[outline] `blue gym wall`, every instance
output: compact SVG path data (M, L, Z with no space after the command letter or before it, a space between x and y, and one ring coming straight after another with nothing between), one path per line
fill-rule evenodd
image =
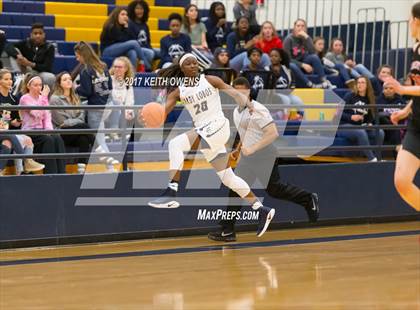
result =
M100 240L99 235L103 236L131 234L155 236L159 230L170 231L170 235L188 234L189 230L203 229L217 225L216 221L197 221L198 207L186 206L171 210L159 210L144 206L75 206L76 197L104 196L125 197L152 196L160 192L156 190L133 190L133 175L128 172L119 175L115 190L95 189L80 190L83 175L56 175L13 177L0 177L0 247L23 244L22 240L36 240L45 239L54 240L58 243L61 238L84 236L91 236ZM319 194L321 209L320 222L333 220L337 223L346 219L361 219L366 222L373 218L412 216L419 219L418 214L401 200L393 187L393 177L394 163L390 162L372 164L338 164L296 165L280 166L280 172L283 180L297 185ZM283 201L279 202L267 197L264 203L277 209L274 223L306 222L306 214L302 208ZM166 179L166 172L143 172L141 176L145 183L153 177L161 181L163 187ZM197 171L198 174L207 174L208 181L217 180L213 171ZM208 194L226 196L227 190L209 190ZM190 190L185 195L196 196L203 195L203 191ZM200 207L215 210L218 207ZM103 179L103 174L94 176ZM87 241L79 237L78 241Z

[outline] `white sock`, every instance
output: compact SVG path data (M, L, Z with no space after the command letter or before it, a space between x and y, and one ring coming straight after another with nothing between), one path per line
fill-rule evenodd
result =
M178 191L178 183L176 182L169 182L168 185L168 187L175 191Z
M191 147L187 134L182 134L178 136L177 136L170 141L168 146L169 154L170 165L169 169L172 170L181 170L184 162L184 152L190 151Z
M256 200L252 206L251 206L253 210L257 210L261 207L263 206L261 202L258 200L257 201Z

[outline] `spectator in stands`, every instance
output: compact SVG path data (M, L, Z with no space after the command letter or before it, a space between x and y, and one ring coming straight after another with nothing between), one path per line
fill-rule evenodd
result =
M50 106L61 106L72 105L76 106L80 105L80 99L74 89L72 78L68 72L60 72L57 76L53 94L50 100ZM55 128L62 129L91 129L85 120L85 110L80 110L52 110L52 121ZM90 152L95 142L95 136L91 134L65 134L61 136L66 146L78 148L78 152L86 153ZM84 173L85 171L88 158L80 158L78 161L78 173Z
M18 105L18 99L12 94L12 90L13 84L12 74L9 70L5 69L0 69L0 105ZM11 111L10 120L8 125L10 130L16 129L20 129L22 122L18 111Z
M278 36L275 28L272 22L268 21L266 21L262 24L259 38L255 44L255 46L263 51L263 53L269 54L272 49L275 48L283 48L283 44L281 39Z
M339 38L335 38L331 40L331 44L330 49L326 55L326 58L331 61L335 64L345 64L346 68L350 69L350 73L353 78L356 78L362 75L367 77L372 81L374 79L374 75L362 64L357 64L344 53L344 48L343 41Z
M251 47L251 48L247 50L247 56L249 60L249 64L243 67L241 71L250 70L264 70L269 71L269 66L264 66L261 60L263 54L262 50L256 47Z
M12 152L19 154L24 154L26 155L33 154L33 150L34 146L31 137L24 135L13 134L1 135L1 129L6 130L20 127L21 123L18 111L2 110L4 111L0 111L0 136L10 141L12 148ZM9 106L17 104L16 99L11 93L12 85L13 84L11 71L4 69L0 69L0 106ZM16 159L15 162L16 174L20 175L24 170L26 173L43 170L45 166L29 158L23 159Z
M111 57L113 58L126 55L130 60L135 68L137 68L137 61L139 60L143 62L146 70L151 70L151 63L146 57L143 49L137 40L137 38L131 35L128 29L128 14L126 9L122 7L117 7L112 12L104 24L100 37L101 47L103 57Z
M321 37L315 37L313 41L316 53L320 59L324 66L325 72L332 75L339 75L344 81L347 87L354 90L355 85L355 81L352 77L351 79L349 71L344 64L340 63L336 64L327 58L326 59L325 44L325 39Z
M48 106L48 97L50 90L48 86L42 84L41 76L37 75L27 74L22 85L21 91L23 95L20 99L19 106ZM21 110L22 124L22 130L53 130L53 127L51 119L51 114L49 110ZM34 144L36 153L57 153L55 154L65 153L65 148L64 143L60 136L55 134L47 134L41 135L31 134L30 136ZM46 159L41 161L45 166L44 173L48 174L53 173L65 173L65 161L61 158L55 159Z
M114 61L110 71L113 86L112 93L112 100L114 105L125 106L134 106L134 91L130 82L134 77L134 71L129 60L125 57L117 57ZM113 110L108 120L107 124L109 128L118 128L122 127L122 122L128 122L127 128L132 128L135 118L134 110L128 109L122 114L122 110ZM118 139L118 136L111 136L115 139Z
M214 61L211 67L212 68L229 68L229 54L227 49L222 47L218 47L214 52Z
M343 129L339 129L336 135L351 140L352 144L367 146L374 145L377 139L375 130L365 130L366 126L371 126L374 122L374 117L377 112L375 108L366 109L362 106L375 106L375 98L373 89L369 79L365 76L356 77L356 87L354 91L345 95L344 100L346 105L358 105L360 108L345 109L342 114L341 119L341 124L344 126L361 126L361 129L351 129L347 130ZM364 150L363 152L369 161L377 161L377 158L372 150ZM384 140L384 134L383 130L379 130L378 145L382 145Z
M51 43L47 42L43 24L41 23L34 23L31 27L30 37L25 40L12 44L8 45L6 49L9 56L15 58L17 63L19 66L22 73L26 73L28 72L39 75L42 79L44 84L47 84L50 88L54 84L55 78L54 74L51 74L55 57L55 48Z
M251 3L254 0L237 0L233 8L233 12L235 20L238 21L240 17L244 17L248 19L250 27L250 31L251 35L257 35L260 31L260 27L256 19L256 11L257 7ZM237 22L235 26L239 28L238 22Z
M210 7L208 19L204 22L207 30L206 34L206 38L209 49L214 53L216 48L225 46L226 44L227 35L231 32L231 26L227 23L226 16L225 7L223 3L217 1L212 3Z
M247 79L251 86L251 96L253 99L257 99L260 89L269 89L271 86L272 78L272 74L269 70L269 66L263 66L261 59L263 54L261 50L255 47L251 47L247 52L247 55L249 60L249 64L244 67L240 74L243 77Z
M100 60L90 45L82 41L81 41L74 48L77 60L84 66L80 73L80 85L76 89L76 93L82 97L87 98L87 105L107 105L111 104L112 80L107 69L106 64L100 61ZM104 123L111 113L110 110L100 111L102 110L89 110L87 114L88 124L90 128L97 129L104 129ZM96 142L98 146L95 151L102 153L109 152L109 149L105 141L105 133L96 133ZM101 157L100 160L107 163L109 170L113 170L113 165L120 163L112 157Z
M258 36L253 36L250 30L248 18L244 17L240 17L236 23L237 26L234 32L230 33L227 38L227 47L229 52L230 62L230 67L238 72L240 71L249 64L249 60L247 54L247 50L255 45L259 38ZM270 60L267 54L263 54L261 60L264 68L270 65Z
M272 88L283 92L276 92L277 97L281 98L281 103L288 105L304 105L303 101L299 97L285 91L292 88L293 78L293 73L290 68L290 58L288 54L282 49L278 48L273 48L270 52L270 57L271 63L270 70L272 73ZM299 111L303 116L303 109Z
M375 96L379 96L382 94L383 90L384 81L388 78L390 77L394 78L394 70L392 66L385 64L379 67L377 71L377 75L375 79L377 79L377 83L376 83L372 86L374 86Z
M172 13L168 18L169 22L169 26L171 33L160 40L161 53L161 57L160 68L166 68L173 64L174 60L178 58L183 54L187 52L191 52L191 41L190 37L180 32L181 27L182 23L182 16L176 13Z
M233 80L237 75L236 71L232 70L229 66L229 55L227 49L222 47L219 47L215 49L214 56L214 60L210 68L206 70L206 74L213 75L220 77L225 83L230 85ZM211 69L225 69L225 71L216 71Z
M181 32L189 36L192 44L192 48L196 49L204 56L211 61L213 60L213 56L208 46L206 38L207 29L204 23L200 21L198 13L198 7L193 4L189 4L185 9L183 20L183 24L181 28Z
M153 59L158 57L159 53L159 49L153 49L151 45L151 37L149 27L147 23L149 18L149 14L150 10L147 2L143 0L136 0L129 3L128 8L127 8L129 20L128 25L128 30L132 37L136 38L140 45L145 57L150 64L152 63Z
M381 105L401 105L401 109L405 105L405 101L402 96L396 93L394 88L390 85L386 85L383 87L383 91L380 95L376 100L376 104ZM399 108L379 108L379 118L380 124L389 125L393 125L390 118L393 112L402 110ZM401 135L399 130L385 130L385 141L392 145L401 145Z
M294 22L294 27L292 33L288 35L284 41L284 48L286 52L288 52L291 58L291 67L296 67L302 70L307 74L316 74L320 80L322 88L332 88L331 83L326 78L323 65L318 57L315 53L315 51L311 37L307 33L306 21L302 19L299 19ZM312 87L311 84L306 86Z

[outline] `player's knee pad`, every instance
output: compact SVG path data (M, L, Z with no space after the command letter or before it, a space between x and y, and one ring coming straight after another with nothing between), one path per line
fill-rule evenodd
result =
M169 152L170 166L170 170L178 170L182 168L182 166L184 159L184 155L183 153L188 151L192 148L191 147L188 137L186 134L182 134L177 136L171 140L170 141L168 145Z
M231 168L227 168L227 169L217 172L217 174L221 180L223 184L229 188L234 191L242 198L243 198L249 194L250 190L249 185L241 178L235 175L232 169Z

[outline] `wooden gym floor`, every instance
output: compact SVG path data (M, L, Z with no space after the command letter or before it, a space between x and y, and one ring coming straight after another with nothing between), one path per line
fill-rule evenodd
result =
M237 310L256 309L420 309L420 222L415 222L342 226L272 231L257 239L253 233L239 234L237 243L218 243L210 241L205 237L197 237L153 240L0 251L0 309L179 309L233 309Z

